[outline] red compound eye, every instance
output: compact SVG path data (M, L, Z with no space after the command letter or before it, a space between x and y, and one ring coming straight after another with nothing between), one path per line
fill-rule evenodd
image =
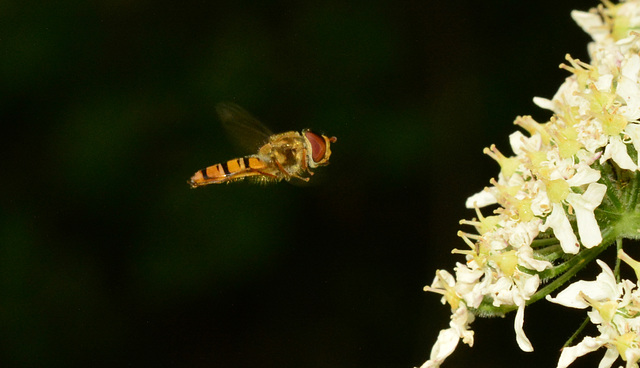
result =
M324 138L316 134L309 131L306 131L304 134L311 146L312 154L312 158L314 162L318 162L322 161L325 155L326 151L326 144Z

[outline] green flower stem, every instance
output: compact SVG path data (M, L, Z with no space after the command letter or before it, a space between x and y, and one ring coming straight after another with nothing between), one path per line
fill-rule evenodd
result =
M543 248L548 246L551 245L557 245L559 244L558 240L554 237L549 237L551 238L536 239L532 241L531 247L537 251L542 251L538 248Z
M621 261L619 257L616 257L614 272L614 274L616 278L616 282L619 283L620 281L620 267ZM618 237L616 240L616 253L617 255L621 249L622 251L622 238Z
M566 255L563 251L560 244L555 244L542 249L536 250L536 254L537 258L548 261L553 263L555 261L565 256Z
M584 320L577 330L574 333L565 343L562 348L570 346L573 342L580 334L589 323L590 322L590 318L588 317L584 319Z

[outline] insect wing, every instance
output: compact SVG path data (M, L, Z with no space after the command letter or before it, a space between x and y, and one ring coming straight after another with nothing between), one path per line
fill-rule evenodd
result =
M273 133L264 125L245 110L236 104L228 102L217 103L215 107L224 128L231 137L234 142L241 147L251 152L255 151L264 144Z

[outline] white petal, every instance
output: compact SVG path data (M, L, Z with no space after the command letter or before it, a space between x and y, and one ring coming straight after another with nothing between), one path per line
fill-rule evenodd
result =
M534 350L532 344L526 336L523 329L524 315L524 310L525 306L523 302L523 304L519 306L516 315L514 323L514 327L516 334L516 339L519 346L523 351L527 352L531 352Z
M620 168L633 171L637 170L638 166L636 165L628 154L626 144L625 145L619 137L615 136L611 136L609 140L609 144L605 148L604 152L600 159L600 163L604 163L607 159L611 158Z
M634 121L640 117L640 85L638 85L638 75L640 71L640 58L636 53L627 59L621 70L622 75L619 79L616 89L616 93L624 99L627 104L622 106L617 111L630 121Z
M599 15L594 13L575 10L571 11L571 16L578 25L583 28L587 28L598 27L602 26L602 20Z
M473 208L476 206L480 208L493 204L497 203L497 199L490 188L485 188L485 189L475 194L468 198L466 202L465 201L466 208Z
M626 368L637 367L637 363L640 358L640 349L636 348L628 348L625 352L625 356L627 363Z
M538 274L534 274L536 275L528 276L523 276L524 279L525 277L525 281L523 286L521 292L526 299L528 300L530 296L534 294L537 291L540 284L540 278Z
M598 91L604 91L609 92L611 89L613 79L613 75L611 74L604 74L599 76L598 81L597 79L594 83Z
M523 138L525 138L524 134L519 131L517 131L509 135L509 140L512 150L516 155L522 152L522 146L524 145L523 141L524 142Z
M554 111L555 104L550 100L545 98L539 97L534 97L533 100L534 103L541 108L549 110Z
M456 280L454 276L450 274L447 270L441 269L437 271L431 286L433 288L443 288L445 285L443 281L446 283L446 286L454 286L456 282Z
M589 209L593 210L599 206L605 194L607 189L606 185L599 183L590 183L586 191L582 194L582 198L586 201L583 203L587 204Z
M457 332L460 338L462 338L463 342L471 347L473 346L474 340L474 332L468 328L469 324L476 318L466 307L459 307L451 317L450 326L453 330Z
M576 23L596 41L600 41L604 39L609 36L609 31L607 27L603 27L602 18L597 14L593 13L574 10L571 12L571 16Z
M640 86L638 83L638 76L640 72L640 56L633 53L625 62L621 70L622 75L619 79L616 89L616 93L624 99L626 103L626 105L621 106L618 111L629 121L634 121L640 117Z
M615 349L607 349L607 350L604 356L600 362L598 366L598 368L610 368L617 359L619 355L618 351L614 348Z
M575 359L586 354L594 351L600 348L604 343L600 342L595 338L588 336L575 346L563 348L559 360L557 367L560 368L565 368L569 366Z
M580 295L582 292L594 300L601 301L616 300L621 292L618 287L613 273L607 264L597 259L597 263L602 267L602 272L597 276L595 281L588 281L580 280L570 285L562 291L553 299L549 294L546 298L548 301L568 307L580 309L584 309L590 307Z
M533 256L533 251L531 247L527 246L522 246L517 252L519 263L528 268L533 269L540 272L548 268L552 268L554 266L548 261L535 259Z
M514 304L513 297L512 286L513 288L513 280L508 277L501 277L487 288L489 292L493 293L493 299L492 304L496 307L500 307L503 303L509 305Z
M556 237L559 241L564 252L570 254L576 254L579 250L579 246L576 235L575 235L562 205L558 203L554 203L552 212L547 218L541 229L543 231L551 227Z
M431 351L430 359L421 366L421 368L432 368L439 367L446 358L453 353L459 341L459 335L452 329L445 329L440 331L438 338Z
M568 307L580 309L584 309L590 306L579 295L580 291L584 292L584 290L591 288L595 281L577 281L569 286L561 292L554 298L549 295L546 296L546 300L558 304Z
M594 162L600 157L601 153L599 152L597 153L591 152L585 149L581 149L577 152L576 156L578 157L580 164L583 164L587 166L591 165ZM602 146L606 145L605 141ZM580 170L580 168L577 169Z
M601 202L607 189L606 185L598 183L591 183L587 189L582 195L574 193L568 195L566 200L574 209L578 226L578 231L583 245L589 249L599 244L602 240L601 232L593 211Z
M585 294L596 300L613 300L617 299L620 295L622 291L619 286L617 282L613 272L609 266L604 262L598 259L596 262L602 269L602 272L596 277L596 281L599 285L599 291L603 294L599 295L593 292L597 290L584 290Z
M640 57L636 54L632 54L624 63L623 67L621 69L621 74L634 82L637 82L640 71Z
M457 263L455 269L456 276L454 280L454 284L457 279L457 283L469 284L473 284L477 283L484 273L483 269L473 269L469 268L466 264Z
M586 165L579 165L576 172L570 179L566 180L569 185L573 187L593 183L600 179L601 175L600 171L592 168Z

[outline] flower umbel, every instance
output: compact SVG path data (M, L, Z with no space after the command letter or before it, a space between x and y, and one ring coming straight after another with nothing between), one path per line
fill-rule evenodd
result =
M583 309L591 307L591 311L587 313L591 322L597 326L600 335L596 337L587 336L581 342L574 346L563 348L557 367L562 368L568 367L577 358L601 348L607 348L606 352L600 363L600 367L610 367L618 357L627 362L627 367L636 367L640 356L640 335L640 315L638 315L640 303L640 292L634 283L626 279L617 283L613 272L604 262L597 260L603 272L593 281L579 281L569 286L554 299L547 295L547 300L569 307Z
M454 275L439 269L433 283L424 290L443 295L442 302L450 305L452 312L450 327L441 331L431 353L431 357L422 367L438 367L455 349L460 340L472 347L475 338L470 326L475 317L501 316L515 310L514 329L518 346L526 352L534 349L524 331L525 306L543 299L571 308L592 309L587 314L601 334L596 337L586 336L581 342L562 351L557 367L566 367L578 357L603 347L607 350L599 367L609 367L620 357L628 367L636 367L640 356L640 292L634 282L623 280L603 262L598 260L602 272L595 281L576 281L554 298L549 296L614 242L622 249L622 239L640 239L639 188L640 104L640 0L631 0L617 4L604 0L604 4L588 12L574 11L571 16L593 39L588 48L592 62L588 63L566 56L567 63L559 66L571 73L552 99L533 98L537 106L551 111L552 115L546 123L539 123L529 116L517 117L514 123L528 133L516 132L510 135L511 157L493 145L483 151L500 165L500 172L487 188L467 199L466 206L475 210L476 218L460 222L474 227L475 232L458 232L468 248L452 252L465 256L465 263L456 263ZM618 255L640 275L640 264L621 251ZM492 215L483 215L480 208L495 206Z

